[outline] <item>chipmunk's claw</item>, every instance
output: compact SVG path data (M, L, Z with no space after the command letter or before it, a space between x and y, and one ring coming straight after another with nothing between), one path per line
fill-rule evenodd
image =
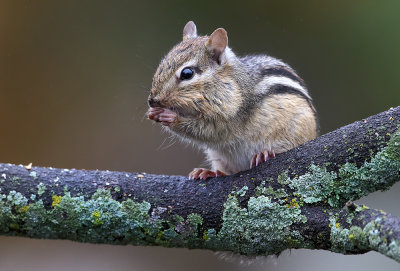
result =
M205 180L208 178L210 178L222 176L226 176L227 175L219 170L215 171L203 168L196 168L191 172L189 174L189 179L200 179Z
M255 154L252 158L250 162L250 168L252 168L259 165L260 164L265 162L270 159L275 157L275 153L274 151L270 151L266 149L264 152L262 152Z

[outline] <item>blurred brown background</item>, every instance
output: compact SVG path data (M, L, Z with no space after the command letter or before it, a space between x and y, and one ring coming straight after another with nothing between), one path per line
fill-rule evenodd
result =
M321 134L400 104L399 64L400 60L400 1L265 1L232 1L226 2L204 1L82 1L0 0L0 162L69 168L102 169L172 174L185 174L203 162L203 154L178 142L172 145L167 135L160 132L160 127L143 118L147 108L146 101L153 74L162 56L181 39L183 26L189 20L194 20L200 33L209 34L217 27L224 27L228 32L230 45L238 54L267 53L288 62L305 79L320 115ZM239 259L233 257L233 263L219 259L212 252L130 246L122 247L73 243L68 241L33 240L20 238L0 237L0 270L266 270L399 270L399 264L374 252L359 256L345 256L323 251L297 250L275 259L259 260L251 266L238 265ZM398 183L389 192L375 193L360 202L400 215L398 195L400 188Z

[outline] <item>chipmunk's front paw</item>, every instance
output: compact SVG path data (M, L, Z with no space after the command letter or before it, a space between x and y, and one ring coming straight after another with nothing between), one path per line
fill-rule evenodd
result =
M202 168L196 168L191 172L189 174L189 179L200 179L205 180L208 178L223 176L226 176L226 174L218 170L217 171L213 171L208 169Z
M157 122L159 122L163 125L165 126L169 126L176 120L177 116L177 114L169 109L157 107L150 107L147 113L148 118Z
M257 166L260 164L265 162L270 159L275 157L275 153L274 151L270 151L266 149L264 152L262 152L255 154L252 158L250 162L250 168L254 168L252 167Z

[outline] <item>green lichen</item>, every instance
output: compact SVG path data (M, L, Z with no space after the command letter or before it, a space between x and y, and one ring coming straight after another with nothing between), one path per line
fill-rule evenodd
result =
M235 192L233 192L231 193L237 194L237 195L242 197L245 196L246 192L248 191L248 187L247 186L243 186L241 189Z
M307 218L301 211L302 204L327 203L334 207L342 207L346 201L358 198L377 189L385 189L399 178L400 158L400 131L392 134L389 144L359 168L349 163L343 165L337 173L327 171L326 166L311 165L308 174L291 178L285 173L280 175L276 186L266 186L266 181L256 188L254 196L249 198L247 204L243 201L249 190L247 186L231 192L224 205L222 226L219 231L205 228L201 214L191 213L185 217L173 214L171 210L165 206L153 206L147 201L140 202L130 199L118 201L111 196L120 193L120 188L99 189L90 197L79 195L73 197L65 186L63 195L53 195L50 204L42 197L46 191L51 194L51 187L40 183L36 186L38 196L31 194L26 197L15 191L11 191L7 194L0 194L0 233L40 238L54 238L96 243L147 245L156 245L180 247L206 248L232 251L247 255L276 254L288 248L312 247L294 227L307 222ZM348 252L370 246L387 255L399 255L399 244L394 241L388 242L391 238L379 234L381 221L374 220L363 228L354 226L345 229L346 222L350 225L355 215L340 223L331 216L331 241L334 251ZM319 235L316 242L322 242L325 236ZM32 170L30 176L37 180L36 173ZM364 207L357 207L356 212L364 211ZM2 176L5 182L7 176ZM291 196L292 189L295 196Z
M29 206L22 206L24 207L20 207L19 211L20 213L24 213L28 211L29 210Z
M392 134L389 142L386 148L385 147L386 151L387 158L395 161L400 162L400 129L393 134Z
M6 198L8 202L10 202L9 206L14 206L18 207L22 206L26 206L28 201L20 192L17 192L13 190L14 191L10 191ZM3 197L5 197L4 195Z
M16 182L20 181L21 179L19 177L15 176L11 179L11 181Z
M289 177L288 176L287 172L283 172L285 173L280 174L277 179L278 183L283 185L287 185L291 183L291 181Z
M211 248L217 244L219 249L223 249L249 255L274 254L290 247L307 247L302 236L290 227L295 223L304 223L308 221L299 208L305 203L329 203L332 207L341 208L349 199L356 199L373 191L391 186L399 177L400 160L399 141L399 131L394 134L386 147L372 157L370 161L359 168L352 164L347 163L340 168L339 173L327 171L325 166L311 165L307 174L290 179L286 173L278 176L278 183L293 190L297 198L290 198L284 188L276 188L265 186L265 181L255 189L255 197L251 197L246 208L241 207L238 197L244 195L248 188L246 187L230 193L224 205L223 222L221 230L211 237L209 231L203 231L203 238ZM365 242L359 228L355 227L344 229L341 224L332 218L331 225L331 240L334 244L334 251L342 250L349 251L362 248ZM379 247L380 251L384 250L382 242L373 243L373 237L370 233L368 242ZM391 247L389 253L395 253L397 244L393 242L386 247ZM349 216L348 223L352 222L353 216ZM323 235L319 238L323 241Z
M265 181L262 181L260 185L256 187L255 192L255 196L266 195L272 197L270 198L278 199L288 197L288 195L284 189L282 188L276 189L276 191L273 187L267 186L265 186Z
M203 233L203 240L206 241L209 239L208 231L206 229Z
M37 173L35 171L31 171L29 175L34 178L35 181L38 177L37 178Z
M97 211L92 212L92 219L93 219L92 221L95 226L99 226L104 224L104 222L105 221L101 220L101 212L96 210Z
M47 189L45 185L43 183L39 183L37 186L38 192L37 192L39 196L42 196L46 190Z
M382 190L387 189L395 183L400 177L400 130L393 134L387 146L373 156L370 161L366 161L363 166L359 167L352 163L347 163L339 167L338 173L334 172L328 172L326 168L322 166L312 165L309 168L309 172L301 176L292 179L288 178L286 182L281 181L281 183L287 183L294 193L300 195L305 203L314 203L326 201L333 207L340 208L348 201L357 199L377 190Z
M59 206L60 202L61 202L62 196L53 195L52 198L52 202L51 207Z
M182 216L178 215L175 215L174 217L174 221L177 223L181 223L185 221L185 220Z
M337 252L342 251L342 252L349 251L353 251L354 249L354 243L350 240L354 240L354 234L350 233L349 229L345 229L341 228L339 223L336 222L336 218L331 217L333 218L330 218L330 225L331 231L330 238L332 245L331 251ZM348 237L352 234L353 234L353 238Z
M251 197L248 202L247 208L241 208L237 196L232 192L224 205L223 222L221 230L212 239L207 232L208 241L218 241L220 248L248 255L275 254L290 247L298 247L303 240L303 237L298 232L291 229L291 226L295 223L302 223L306 221L305 216L301 215L301 209L297 206L293 206L293 208L289 208L276 202L272 202L270 198L263 195L256 197Z
M190 213L185 220L180 216L174 216L175 223L168 222L170 228L163 232L164 237L165 236L170 238L166 239L171 242L169 245L174 244L179 246L185 243L190 247L201 247L204 240L204 231L202 237L198 230L199 226L203 224L203 218L198 214ZM167 232L169 236L166 236Z
M187 220L194 226L196 227L200 225L202 225L203 221L203 218L198 214L192 213L187 216Z
M20 235L37 238L43 238L66 239L84 242L99 243L146 245L153 244L169 246L199 247L204 240L199 235L199 228L203 222L201 215L193 213L188 215L186 219L179 216L165 216L167 208L157 207L151 208L150 202L137 202L130 199L120 202L113 199L109 190L99 189L87 200L82 196L73 196L68 192L61 196L53 194L51 208L46 208L42 200L31 196L31 202L19 192L11 191L8 195L0 194L0 232L9 235ZM44 190L41 185L38 189Z
M299 202L297 202L296 198L294 198L291 200L286 204L284 205L288 208L299 208Z
M400 262L400 243L394 239L388 244L388 238L392 233L390 231L384 234L381 231L380 224L381 218L379 217L369 223L363 228L356 226L352 226L348 228L342 228L338 222L337 224L335 217L330 217L330 225L339 225L337 226L331 226L330 240L332 245L331 249L332 251L345 254L348 253L366 250L374 250L379 252Z
M289 183L289 187L295 190L295 193L301 195L305 203L312 203L319 202L329 197L335 189L334 186L335 185L334 180L336 180L337 176L336 172L327 172L326 168L321 167L314 165L310 165L309 172L297 178L295 178Z

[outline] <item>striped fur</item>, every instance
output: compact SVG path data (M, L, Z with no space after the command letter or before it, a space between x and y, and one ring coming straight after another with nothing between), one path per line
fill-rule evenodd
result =
M229 175L248 168L250 159L253 155L266 149L273 150L277 153L286 151L316 137L317 133L317 126L315 110L310 96L303 81L292 68L283 62L272 57L264 55L237 57L228 46L216 58L215 53L211 52L208 46L210 38L206 36L197 36L196 26L191 25L184 30L183 41L175 46L162 60L154 76L151 92L149 98L156 100L164 107L172 110L179 115L174 123L165 128L185 141L193 143L203 149L212 165L213 170L221 170ZM193 68L196 72L192 79L185 81L179 80L180 71L188 66Z

